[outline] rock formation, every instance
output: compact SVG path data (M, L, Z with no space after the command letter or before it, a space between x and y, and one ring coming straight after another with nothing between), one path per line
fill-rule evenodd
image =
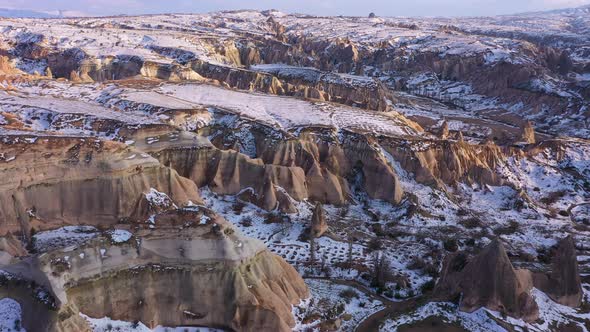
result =
M11 160L1 164L0 173L4 180L0 194L0 234L23 232L28 235L31 229L47 229L69 224L112 225L122 219L133 215L138 201L143 193L155 188L168 193L177 205L181 206L190 202L200 202L197 186L189 180L181 177L173 170L163 167L154 158L128 158L141 154L119 143L72 137L54 137L50 136L25 140L18 136L6 136L1 144L4 156ZM35 211L34 215L26 211Z
M263 330L290 331L295 324L290 307L309 295L307 288L295 270L278 256L271 254L261 242L244 237L225 220L206 209L179 209L183 206L202 203L195 183L182 177L153 158L121 143L75 137L37 136L24 137L13 134L2 137L2 159L0 173L6 180L1 184L0 261L3 270L14 273L26 283L29 278L56 298L45 306L34 306L26 288L7 295L22 302L27 319L23 324L30 331L83 331L89 329L77 313L81 313L98 318L106 316L127 321L141 320L151 327L187 325L211 326L237 330ZM117 226L129 229L128 223L133 223L137 231L132 237L137 240L120 242L102 238L92 240L81 246L44 252L43 258L29 258L17 262L13 257L27 255L14 234L25 234L28 241L32 241L30 231L49 230L66 225L92 225L104 229ZM37 312L39 319L30 319Z
M451 254L445 259L440 278L435 288L436 296L447 300L460 299L459 304L460 310L471 312L481 307L501 312L513 317L522 318L526 321L533 321L537 319L539 314L537 305L530 293L532 286L532 278L529 271L514 269L500 240L495 239L476 256L469 258L466 253L462 252Z
M445 257L441 276L434 290L435 299L457 301L461 310L472 312L481 306L530 322L540 316L530 291L533 285L558 303L579 307L583 297L573 238L559 241L550 271L534 272L514 268L499 238L470 258L493 233L511 241L510 253L542 270L545 266L529 253L541 248L547 237L574 231L580 252L589 246L583 236L588 218L587 206L590 146L589 98L588 8L509 16L463 19L359 17L321 17L265 11L230 11L211 14L162 15L44 20L8 18L0 19L0 298L11 297L23 306L23 322L28 330L88 331L89 326L81 314L159 325L209 326L233 330L289 331L296 324L291 307L310 294L302 280L285 260L303 270L323 274L345 266L364 278L372 262L366 252L379 250L372 261L385 276L388 264L401 269L378 283L385 297L403 297L423 293L428 300L430 284L411 283L403 267L433 276L441 258L439 249L472 248ZM548 317L550 328L583 317L572 311ZM327 239L313 242L328 230L324 208L339 215ZM350 317L329 318L335 328L349 328L358 317L349 312ZM70 227L85 234L81 243L72 233ZM114 240L114 231L124 232L127 240ZM268 244L242 236L238 228ZM347 302L325 311L331 315ZM67 239L50 241L57 234Z
M137 242L128 241L112 243L104 239L95 239L73 250L57 250L46 253L39 261L30 261L31 276L46 276L48 280L34 279L53 294L57 313L46 308L38 320L31 319L23 322L28 330L41 331L72 331L71 320L81 312L91 317L107 317L128 321L140 320L150 327L188 325L208 326L239 330L261 330L290 331L294 324L290 307L309 295L307 288L295 270L280 258L268 252L261 242L244 237L224 220L207 211L194 210L190 211L173 211L155 218L156 230L147 230L144 222L141 230L134 234ZM5 266L6 271L23 271L24 265ZM181 225L181 233L170 231Z
M323 208L321 203L316 203L313 213L311 223L310 236L317 238L322 236L327 230L328 226Z
M445 120L441 126L441 127L439 131L439 138L443 139L447 139L449 135L449 127L447 121Z
M18 69L14 68L14 65L13 65L8 57L3 55L0 55L0 75L4 75L8 76L17 74L21 73Z
M580 307L583 295L575 247L573 239L570 235L558 242L552 258L551 273L534 273L534 286L543 291L553 300L558 303L572 307Z
M535 132L532 121L527 121L521 129L522 133L521 134L521 141L526 143L529 144L533 144L536 142L535 133Z

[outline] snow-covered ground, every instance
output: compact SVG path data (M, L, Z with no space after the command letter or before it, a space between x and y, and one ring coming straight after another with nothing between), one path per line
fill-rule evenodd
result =
M111 331L126 332L224 332L222 330L204 327L168 327L158 326L153 329L151 329L141 322L128 322L116 320L113 320L107 317L99 318L92 318L83 314L80 315L88 321L93 332L107 332Z
M128 231L119 229L114 229L116 230L107 231L107 233L113 243L124 243L131 239L132 235L133 234Z
M95 227L89 226L65 226L60 228L52 230L39 232L33 235L33 241L35 248L38 252L44 252L60 248L72 246L78 246L99 235L98 231Z
M0 331L5 332L26 332L22 325L21 308L20 304L14 300L10 298L4 298L0 300Z
M160 87L159 92L128 92L123 96L134 100L144 100L148 98L159 98L160 93L165 95L172 96L181 100L206 106L212 106L231 111L245 117L257 120L285 129L292 129L304 126L325 126L367 132L372 132L392 136L417 135L416 131L409 127L395 114L367 111L356 108L325 103L313 103L290 97L282 97L253 93L239 92L209 85L197 84L171 84Z
M298 322L297 326L292 330L297 331L305 331L318 329L318 324L320 320L340 319L342 323L338 331L351 331L364 319L371 314L384 308L382 302L369 296L362 292L350 286L334 283L327 280L307 279L306 284L310 287L311 297L299 305L294 307L294 314Z
M471 313L462 312L457 309L457 305L446 302L431 302L406 315L402 315L394 320L388 320L381 327L381 331L393 332L398 330L400 326L409 325L422 321L429 317L435 317L445 323L453 323L458 324L469 331L476 332L492 331L497 332L504 332L509 331L500 324L507 323L517 331L530 331L534 332L557 331L565 325L572 323L577 327L583 331L587 331L586 324L590 318L590 313L584 312L580 309L575 309L555 303L545 294L537 289L533 289L532 294L534 299L539 307L539 319L532 323L527 323L520 319L516 319L505 316L498 312L483 308L481 308Z

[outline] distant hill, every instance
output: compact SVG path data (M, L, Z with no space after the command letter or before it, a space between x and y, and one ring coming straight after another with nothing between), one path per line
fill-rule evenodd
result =
M4 8L0 8L0 17L24 18L55 18L60 17L59 15L50 13L30 10L10 9Z
M74 11L52 10L54 11L39 11L24 9L16 9L0 8L0 17L17 18L52 18L75 17L84 17L89 15L82 12Z

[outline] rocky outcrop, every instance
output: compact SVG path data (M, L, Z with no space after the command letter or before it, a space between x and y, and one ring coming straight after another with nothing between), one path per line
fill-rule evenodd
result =
M114 241L107 238L96 238L74 248L58 249L46 253L42 256L3 267L9 273L18 273L32 279L19 282L49 293L42 304L31 297L38 293L28 288L0 287L0 295L8 295L23 305L24 326L30 331L86 331L88 326L79 313L95 318L109 317L116 320L140 321L152 328L159 326L205 326L242 331L290 331L295 324L291 311L292 305L297 304L309 295L307 287L296 271L281 258L269 252L260 241L244 237L226 221L207 209L192 208L180 210L170 210L156 216L152 224L141 222L136 225L132 240ZM12 290L11 294L3 294L7 290ZM15 283L20 283L15 279L8 279ZM37 319L30 318L36 312Z
M226 221L206 210L194 209L169 213L155 218L156 229L150 230L141 230L133 236L141 241L111 244L98 239L69 252L57 251L49 253L39 261L39 269L48 276L50 285L61 310L68 308L96 318L108 316L114 319L129 321L140 320L150 327L191 325L215 327L243 331L269 330L278 331L290 331L295 324L290 308L309 294L304 282L294 269L281 258L267 251L262 242L244 237Z
M438 135L440 139L447 139L449 135L449 127L447 121L445 120L441 126Z
M0 265L2 265L10 263L13 257L24 256L28 253L27 252L22 243L18 238L13 235L9 233L4 236L0 237Z
M533 144L536 142L535 133L534 129L533 124L531 121L527 121L521 128L521 141L528 144Z
M372 198L382 200L396 204L402 200L403 191L397 175L388 162L374 147L375 141L369 136L346 131L341 131L339 140L332 129L320 128L306 128L300 132L297 139L277 141L276 142L257 138L257 150L261 158L268 163L284 165L295 165L301 167L305 172L311 199L324 203L341 205L348 201L352 186L365 192Z
M433 185L450 184L452 185L461 182L495 185L502 185L504 181L495 168L505 161L506 153L498 146L493 143L477 144L470 144L461 140L457 141L445 140L422 140L401 142L394 139L382 138L380 143L383 147L400 165L407 172L413 173L417 182Z
M9 76L11 75L22 74L22 72L14 67L14 66L11 62L8 56L0 55L0 75L4 75Z
M324 211L321 203L316 203L312 216L310 232L310 236L316 238L320 237L328 230L328 226L325 215L325 211Z
M154 159L147 156L142 158L140 153L119 143L72 137L37 137L5 136L1 144L3 160L0 164L0 174L5 180L0 187L0 234L16 233L28 235L31 229L42 229L53 228L66 224L77 224L81 222L92 225L101 226L111 225L134 214L137 203L143 194L149 192L151 188L168 193L175 203L181 206L189 202L201 202L196 185L189 180L181 177L173 170L162 166Z
M555 302L572 307L578 307L581 305L583 294L573 238L568 236L559 242L554 250L551 269L551 273L534 273L534 286L543 291Z
M242 197L246 198L267 210L278 208L284 211L292 212L296 211L289 198L300 201L308 197L308 193L303 170L298 167L291 167L265 164L259 159L252 159L245 155L232 150L223 151L212 147L187 147L150 152L165 165L177 170L181 175L191 179L199 186L208 186L214 191L221 194L234 194L243 193Z
M435 287L435 296L446 300L459 299L459 309L470 313L482 307L501 312L513 317L522 318L526 321L535 321L538 317L538 308L530 293L533 284L530 272L526 270L518 270L513 267L500 240L495 239L476 256L469 258L466 253L462 252L452 254L445 258L440 278Z
M176 63L158 62L143 59L137 56L129 55L111 55L98 58L90 56L80 49L69 49L47 54L47 60L48 67L55 78L64 77L76 82L86 82L128 79L140 75L149 78L154 78L171 81L192 80L204 80L201 76L186 66Z
M278 95L283 95L300 97L322 101L328 101L348 105L352 105L372 110L383 111L392 110L388 105L387 98L392 98L391 94L385 86L380 82L369 78L340 75L335 73L323 72L310 68L285 67L284 69L271 67L267 68L263 67L252 70L221 65L195 59L190 65L192 70L204 77L224 86L243 90L263 92Z

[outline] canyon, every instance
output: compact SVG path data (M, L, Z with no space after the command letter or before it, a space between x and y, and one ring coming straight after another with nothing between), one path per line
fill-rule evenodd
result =
M461 18L332 17L245 10L197 14L171 14L85 18L4 18L0 23L0 331L160 331L164 330L291 331L422 331L437 328L450 331L586 331L590 325L589 296L590 236L590 6L569 9L495 17Z

